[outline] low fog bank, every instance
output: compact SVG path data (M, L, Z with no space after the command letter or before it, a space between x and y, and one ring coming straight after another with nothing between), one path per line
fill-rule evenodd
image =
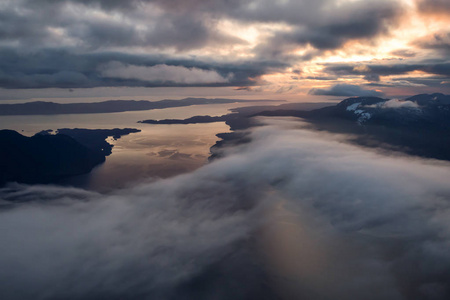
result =
M3 209L0 213L0 297L6 299L305 299L448 299L450 276L450 184L450 163L377 152L346 144L347 137L308 130L302 122L283 119L267 121L269 125L252 129L252 142L225 149L225 157L189 174L138 186L106 195L59 187L12 185L0 191ZM20 204L9 205L11 199Z

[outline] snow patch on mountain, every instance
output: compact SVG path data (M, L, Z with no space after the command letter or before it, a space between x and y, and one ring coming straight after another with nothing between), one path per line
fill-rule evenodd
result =
M360 110L361 112L359 113L359 117L357 121L359 125L361 125L372 117L372 115L371 114Z
M371 114L361 109L357 109L360 107L361 103L362 102L357 102L359 103L350 104L352 105L347 106L346 110L349 111L353 111L358 117L357 121L360 125L371 118L372 116Z
M348 111L354 111L362 104L359 102L357 103L353 103L355 104L350 105L345 109Z

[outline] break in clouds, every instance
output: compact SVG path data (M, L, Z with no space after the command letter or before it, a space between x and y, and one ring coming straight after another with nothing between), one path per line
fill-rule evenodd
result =
M334 136L308 129L300 122L271 120L269 125L256 128L251 132L252 142L225 150L225 157L209 164L192 173L144 184L109 194L99 194L71 188L12 185L1 190L3 210L0 214L1 242L0 298L7 299L271 299L278 297L291 299L448 299L450 278L449 167L447 162L423 159L356 147L347 143L345 136ZM9 201L18 198L27 200L12 206Z

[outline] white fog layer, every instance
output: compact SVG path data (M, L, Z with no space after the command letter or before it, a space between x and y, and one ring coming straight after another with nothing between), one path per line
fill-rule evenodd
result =
M266 121L267 125L252 130L252 142L225 150L226 156L190 173L106 194L99 194L71 188L42 186L11 185L0 190L2 210L0 214L0 299L248 299L262 284L282 299L444 299L449 292L450 272L450 164L443 161L429 160L357 147L346 143L346 137L308 130L303 123L285 119ZM192 287L196 278L217 272L202 284L212 287ZM12 206L8 200L15 199L28 200Z

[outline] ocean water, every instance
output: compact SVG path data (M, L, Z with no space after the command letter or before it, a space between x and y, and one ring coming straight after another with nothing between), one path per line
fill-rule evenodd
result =
M255 105L280 104L279 103L257 102L250 103L240 103L209 105L202 105L154 110L99 114L45 115L27 116L0 116L0 128L15 130L26 136L31 136L42 130L64 128L110 129L115 128L138 128L141 132L123 136L115 142L112 138L108 140L114 147L111 155L106 158L106 162L93 169L91 173L62 180L58 184L73 186L101 192L108 192L115 189L124 188L145 181L154 180L158 178L165 178L192 171L207 163L211 147L218 139L215 134L229 131L229 127L223 122L204 124L176 125L156 125L137 123L138 121L148 119L164 119L169 118L182 119L197 115L205 115L218 116L228 113L231 108Z

